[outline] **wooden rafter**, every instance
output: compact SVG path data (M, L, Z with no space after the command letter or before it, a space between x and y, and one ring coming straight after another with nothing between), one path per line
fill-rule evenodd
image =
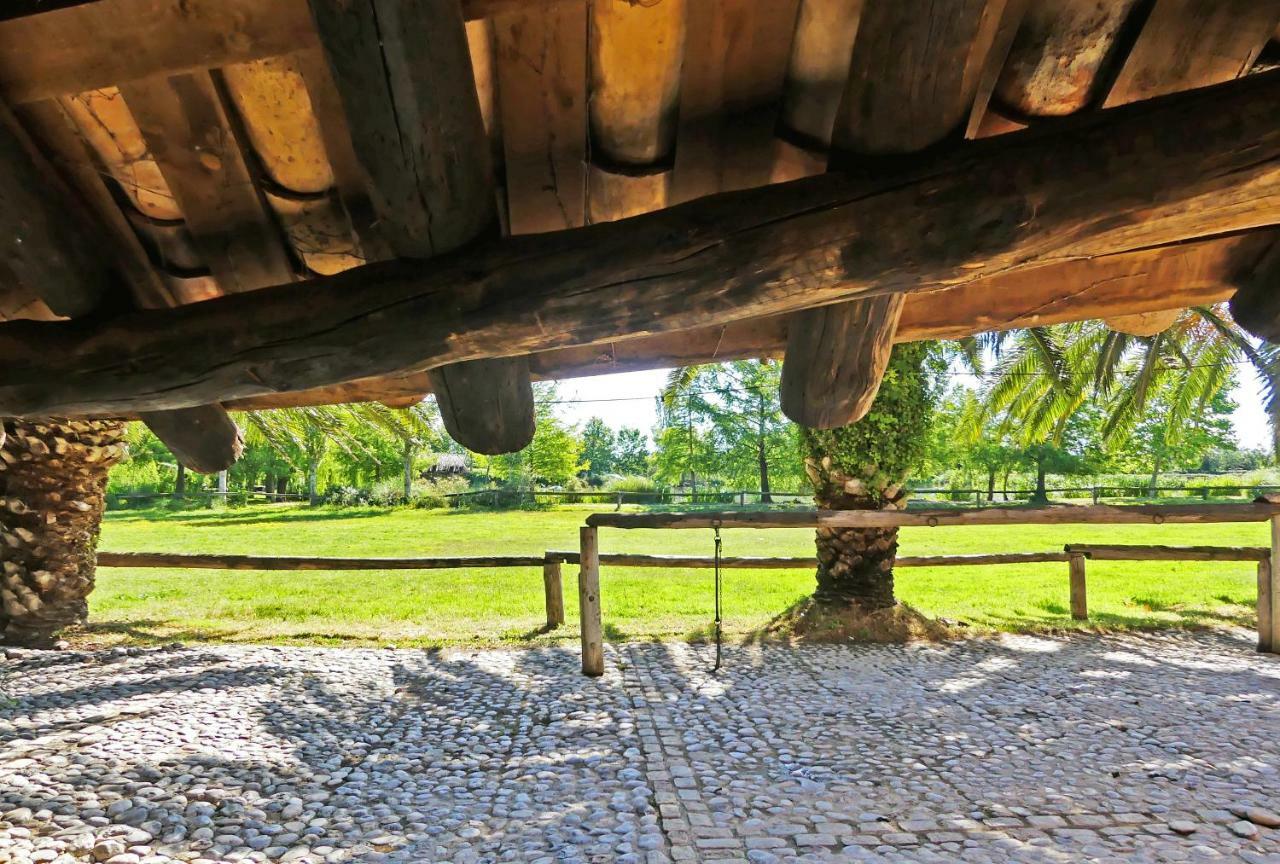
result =
M40 292L52 310L62 315L79 316L111 309L111 303L130 303L130 297L113 296L122 277L135 285L134 295L144 304L162 292L127 226L96 222L92 219L93 202L81 200L31 142L10 112L0 105L0 218L3 235L14 240L3 267L5 280L14 279ZM234 463L242 449L241 433L221 406L212 404L146 413L142 418L185 466L201 472L216 472ZM58 117L43 113L52 133L61 129ZM108 245L113 235L120 241L112 248Z
M464 22L458 0L367 0L355 3L312 0L313 12L365 176L382 237L397 257L424 259L450 251L476 239L497 236L499 226L489 148L471 65ZM472 363L444 365L431 371L430 378L447 432L471 450L483 453L515 452L528 444L534 434L534 410L528 364L521 358L496 358Z
M1275 224L1280 190L1280 130L1273 121L1280 74L1262 74L1227 84L1065 121L1049 134L1031 131L993 138L925 165L871 179L832 175L718 196L623 222L473 245L430 262L397 261L365 267L336 276L159 312L134 313L108 322L10 323L0 327L0 410L11 415L152 410L331 384L360 377L723 323L882 293L930 290L1067 259L1095 257Z

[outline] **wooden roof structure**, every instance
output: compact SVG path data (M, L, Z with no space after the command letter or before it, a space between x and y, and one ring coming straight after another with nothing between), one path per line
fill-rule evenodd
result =
M1150 333L1171 310L1237 297L1237 315L1258 332L1279 337L1280 113L1280 0L369 0L50 0L10 4L0 21L0 237L0 416L140 416L197 471L225 467L239 447L225 410L365 400L407 405L434 391L451 435L482 453L518 449L534 431L529 381L761 356L784 356L784 409L794 420L818 427L850 422L868 407L892 343L1091 318Z

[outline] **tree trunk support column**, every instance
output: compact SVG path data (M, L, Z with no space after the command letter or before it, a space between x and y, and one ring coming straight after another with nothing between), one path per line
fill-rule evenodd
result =
M562 563L559 559L547 557L543 566L543 574L547 624L548 629L554 629L564 624L565 620L562 581Z
M600 607L598 529L589 526L580 528L580 563L578 580L583 674L592 677L600 677L604 671L601 611Z

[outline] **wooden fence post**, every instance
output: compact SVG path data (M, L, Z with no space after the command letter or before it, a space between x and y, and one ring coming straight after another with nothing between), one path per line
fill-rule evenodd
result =
M1275 613L1273 603L1273 564L1271 555L1266 555L1257 564L1257 630L1258 634L1257 649L1260 653L1271 653L1276 650L1276 644L1273 638L1273 620Z
M1270 602L1269 606L1270 628L1270 646L1267 650L1272 653L1280 653L1280 516L1274 516L1270 519L1271 531L1271 546L1268 569Z
M543 572L547 627L553 629L565 623L562 583L562 563L559 559L548 557L544 560Z
M1069 554L1070 592L1070 605L1072 618L1076 620L1088 620L1086 589L1086 573L1085 556L1081 553L1073 553Z
M581 629L582 669L584 674L591 677L597 677L603 674L604 668L599 582L598 528L585 526L580 529L580 555L578 585Z

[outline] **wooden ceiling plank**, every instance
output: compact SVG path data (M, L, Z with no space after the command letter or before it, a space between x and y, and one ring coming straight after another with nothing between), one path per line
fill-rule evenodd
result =
M7 109L0 105L0 213L0 219L17 219L19 223L3 226L4 235L18 241L5 259L4 270L39 291L59 290L50 296L52 309L63 315L80 316L102 311L108 303L116 272L135 285L135 296L143 302L162 299L158 282L128 225L114 220L95 225L93 214L103 202L84 202L64 182L53 165L39 152ZM229 467L239 457L243 444L242 435L221 405L214 404L147 413L142 418L183 464L196 471L213 472ZM33 113L57 143L53 152L65 152L73 175L91 190L102 185L97 175L85 176L85 154L75 161L70 141L60 135L70 132L55 103L45 103ZM117 220L123 219L118 209L113 207ZM107 244L116 239L114 250Z
M585 197L587 153L587 6L585 0L576 0L544 10L508 14L494 19L497 89L503 137L510 234L516 235L581 227L586 222Z
M399 258L424 259L450 252L479 238L497 237L499 226L489 145L472 70L465 25L458 0L364 0L312 0L312 9L360 163L368 180L369 195L389 249ZM429 375L447 432L472 451L490 454L519 451L533 439L534 415L531 380L524 358L504 358L441 366Z
M1280 232L1259 231L1087 259L1073 260L988 277L968 284L908 295L895 337L897 342L959 338L983 331L1014 329L1106 317L1115 312L1142 314L1222 302L1233 297L1235 262L1269 248ZM560 348L528 355L534 379L551 380L755 358L782 358L786 344L788 315L776 315L669 333L631 337L601 344ZM249 409L409 398L430 388L425 372L358 380L326 388L258 397L232 403L232 408Z
M1104 107L1112 107L1196 87L1201 87L1232 80L1249 72L1280 21L1280 0L1157 0L1104 102Z
M1091 257L1274 225L1280 196L1280 128L1273 122L1280 72L1071 118L1046 131L1028 130L975 143L923 166L865 178L836 174L722 195L622 221L546 235L476 243L434 262L398 261L165 311L140 312L106 321L61 323L15 322L0 326L0 412L12 415L154 410L319 386L390 373L717 324L855 299L863 294L926 291L1063 259Z
M682 66L676 152L670 191L671 203L680 203L719 192L760 186L771 181L774 131L778 121L787 68L800 0L772 0L764 4L751 0L700 0L687 4L686 43L695 47L687 52Z
M200 72L131 82L120 89L183 214L200 253L224 293L238 293L293 281L296 274L280 231L246 165L239 140L230 123L210 73Z

